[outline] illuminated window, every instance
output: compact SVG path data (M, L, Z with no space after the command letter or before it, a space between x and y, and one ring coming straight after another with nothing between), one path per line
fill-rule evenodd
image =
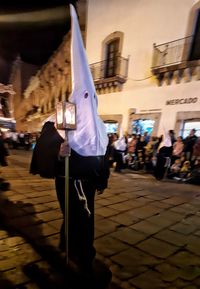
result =
M112 121L114 122L110 121L109 122L105 122L106 130L106 132L110 134L111 133L117 133L118 129L118 122L116 122Z
M187 137L192 129L196 129L196 133L195 134L200 137L200 120L197 120L193 121L185 121L183 127L182 132L181 130L181 134L183 138Z
M137 134L143 135L145 131L146 132L149 134L151 134L152 133L155 121L154 120L146 119L137 119L139 120L134 120L132 124L132 133Z

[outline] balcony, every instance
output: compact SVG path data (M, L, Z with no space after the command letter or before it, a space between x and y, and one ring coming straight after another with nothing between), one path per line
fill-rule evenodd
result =
M154 44L153 49L153 53L152 72L157 78L160 86L166 79L167 84L171 83L172 79L175 79L176 83L180 83L183 78L185 81L191 81L192 77L195 77L198 81L200 78L200 60L196 60L190 61L190 53L192 45L193 35L188 37L184 38L158 45Z
M119 56L112 59L106 60L92 64L90 66L91 71L97 92L101 94L102 93L107 93L111 92L120 91L122 87L123 83L125 83L127 79L128 71L128 58L124 58L120 56Z

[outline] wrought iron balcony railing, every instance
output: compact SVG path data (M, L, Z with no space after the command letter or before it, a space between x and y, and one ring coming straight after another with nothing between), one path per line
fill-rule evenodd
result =
M90 67L91 71L94 81L99 81L114 77L117 77L121 79L123 83L127 79L128 71L128 58L124 58L120 56L117 57L114 57L116 58L106 60L91 64Z
M154 45L153 58L152 69L157 69L157 68L169 66L186 62L188 59L189 54L193 37L189 35L189 37L184 38L158 45Z

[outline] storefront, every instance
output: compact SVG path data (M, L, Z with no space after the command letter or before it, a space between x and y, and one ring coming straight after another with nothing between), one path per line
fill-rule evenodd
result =
M155 121L156 120L146 119L137 119L132 122L132 133L134 134L138 134L143 135L145 132L149 134L149 136L152 132L154 127Z
M175 127L175 131L176 135L179 135L183 137L184 138L189 135L190 130L192 129L196 129L196 135L199 136L200 136L200 111L183 111L181 112L177 112L176 123Z
M188 120L184 121L183 129L181 134L183 137L184 138L188 136L191 130L195 128L196 132L195 134L200 137L200 119L196 119L198 120Z
M158 135L157 133L162 113L158 113L152 114L146 113L148 114L134 114L130 116L129 125L129 133L140 134L142 135L145 132L154 136ZM189 134L192 128L196 130L196 135L200 137L200 111L182 111L176 113L176 118L175 122L174 129L176 136L181 136L184 138L189 135Z
M151 134L152 136L156 136L157 134L158 129L161 115L161 113L153 113L139 114L131 113L129 116L129 131L128 129L129 134L139 134L143 135L145 131L146 132L150 135Z
M99 117L103 120L106 127L106 130L108 134L117 133L119 134L120 129L122 121L122 117L124 117L120 114L113 115L115 114L111 115L102 115Z

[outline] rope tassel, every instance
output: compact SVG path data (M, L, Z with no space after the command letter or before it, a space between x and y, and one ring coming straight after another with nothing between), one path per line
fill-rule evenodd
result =
M74 180L74 185L77 192L78 197L80 201L84 203L84 208L87 212L89 217L91 214L91 213L88 207L87 197L86 199L86 197L83 189L81 180ZM78 182L80 190L78 189L77 182Z

